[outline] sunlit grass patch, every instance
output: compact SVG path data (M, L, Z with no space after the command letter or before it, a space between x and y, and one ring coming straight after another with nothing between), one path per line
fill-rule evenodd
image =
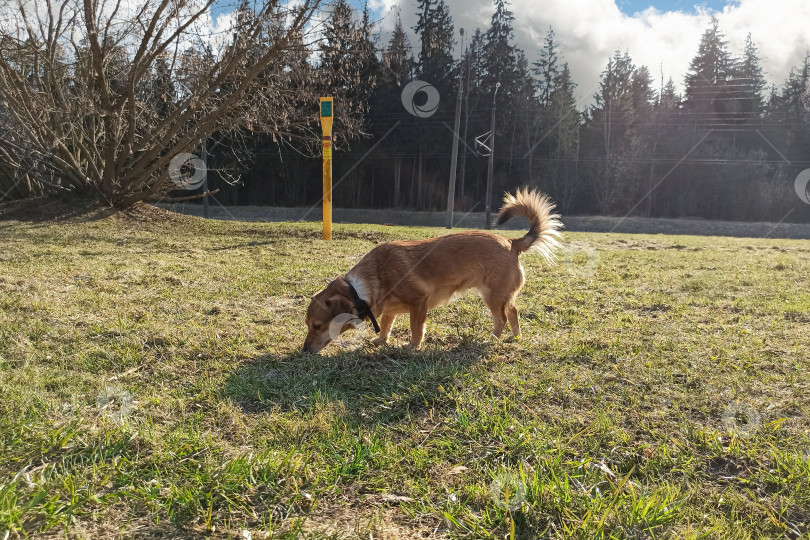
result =
M315 356L299 354L305 332L303 314L310 296L329 278L349 269L370 247L390 239L425 238L446 230L337 224L333 243L323 243L317 223L220 223L189 218L150 223L101 216L96 220L38 223L3 222L0 237L0 527L13 537L176 537L371 538L535 538L801 537L810 531L810 358L810 291L807 287L810 247L801 241L567 233L567 240L589 247L551 269L532 255L522 258L528 280L518 299L522 329L520 340L492 340L488 312L475 294L430 313L425 347L415 352L400 348L408 339L407 318L397 319L390 346L374 348L368 326Z

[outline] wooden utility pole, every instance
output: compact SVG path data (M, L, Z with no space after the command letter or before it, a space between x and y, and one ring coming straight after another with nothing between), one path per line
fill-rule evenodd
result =
M491 209L492 203L492 191L493 171L495 147L495 138L496 100L497 92L501 83L497 82L495 88L493 99L491 121L490 144L489 146L490 150L488 164L488 168L485 199L485 229L491 229L492 225Z
M447 209L447 217L446 228L451 230L453 222L454 201L458 154L458 146L461 111L461 105L463 92L462 63L459 64L458 88L453 134L452 153L449 181L448 186ZM463 43L464 29L461 27L460 32L462 44L461 49L463 55Z

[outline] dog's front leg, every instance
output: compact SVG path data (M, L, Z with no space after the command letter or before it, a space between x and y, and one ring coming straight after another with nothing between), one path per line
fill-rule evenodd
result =
M424 337L427 311L427 298L425 300L416 305L411 306L410 313L410 318L411 340L408 346L414 349L419 347Z
M381 345L387 342L393 324L395 319L396 315L382 314L380 318L380 335L372 340L375 345Z

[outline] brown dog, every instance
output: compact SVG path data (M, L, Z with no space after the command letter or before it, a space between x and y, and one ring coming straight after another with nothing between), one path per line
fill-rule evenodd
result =
M443 304L471 288L477 288L493 317L493 335L500 336L507 319L514 337L520 334L518 315L514 300L524 281L524 273L518 255L533 248L549 262L553 260L562 224L553 212L555 205L539 191L517 190L515 197L507 193L496 223L501 224L518 215L526 216L530 224L530 231L520 239L507 239L489 232L473 231L445 235L422 241L397 241L384 243L369 251L349 272L332 280L325 289L313 296L306 315L307 333L303 350L317 353L340 334L369 318L380 335L373 342L379 345L387 341L395 318L398 314L409 313L411 333L410 347L418 348L424 336L427 311Z

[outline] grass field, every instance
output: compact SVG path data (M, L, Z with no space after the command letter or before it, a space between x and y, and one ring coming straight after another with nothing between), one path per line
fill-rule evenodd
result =
M522 256L528 282L518 298L523 334L520 340L492 340L489 313L473 294L429 315L427 340L421 351L406 351L407 320L396 320L392 346L372 348L370 328L348 335L318 356L300 354L307 300L329 278L350 268L370 247L390 239L425 238L445 230L339 224L331 245L319 240L319 224L217 222L185 217L145 222L117 216L93 215L60 223L0 221L0 538L465 538L809 538L810 523L810 243L803 241L605 234L567 234L581 249L551 269L538 257Z

